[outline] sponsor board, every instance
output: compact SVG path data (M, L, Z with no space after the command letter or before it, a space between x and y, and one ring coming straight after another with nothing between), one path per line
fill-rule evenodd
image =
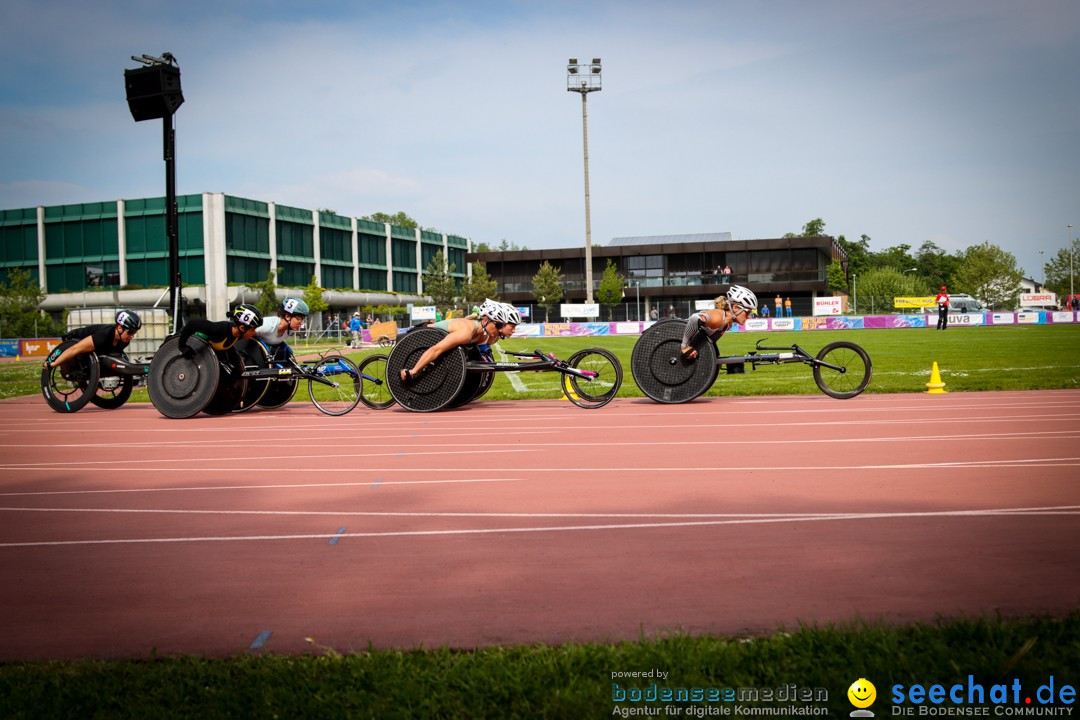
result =
M1042 313L1036 312L1020 312L1016 314L1016 320L1017 324L1039 324L1041 321L1041 317Z
M413 306L411 313L411 318L413 321L436 320L436 306Z
M1072 311L1056 311L1050 314L1050 321L1054 323L1071 323L1076 322L1076 313Z
M1058 307L1057 297L1055 293L1022 293L1020 296L1020 305L1023 307Z
M795 322L794 318L779 318L770 320L770 330L795 330Z
M894 307L900 309L909 309L928 308L935 307L935 296L926 296L924 297L894 297Z
M617 322L615 325L615 334L639 334L641 330L641 324L638 322Z
M544 327L542 324L528 323L523 323L516 327L513 337L538 337L543 335Z
M1007 325L1015 323L1015 317L1014 313L991 313L991 324L996 325ZM951 315L950 320L951 322Z
M24 357L45 357L54 349L61 344L61 338L33 338L19 340L19 350L18 354Z
M560 315L568 318L575 317L598 317L600 313L598 303L583 304L560 304Z
M823 298L814 298L812 314L815 316L835 316L842 315L843 311L843 297L825 297Z
M695 310L700 311L713 309L715 308L715 304L714 300L695 300Z
M746 331L767 331L769 328L769 320L762 318L748 319L744 327Z

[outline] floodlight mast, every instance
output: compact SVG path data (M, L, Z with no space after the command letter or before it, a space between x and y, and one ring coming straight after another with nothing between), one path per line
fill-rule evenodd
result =
M591 64L579 64L577 58L569 58L567 69L567 91L581 93L582 101L585 210L586 239L585 248L585 271L586 303L593 304L593 296L591 232L589 174L587 119L587 105L586 101L588 93L600 91L602 87L601 74L601 58L593 58Z
M176 199L175 136L174 114L176 109L183 100L179 84L179 68L175 57L169 52L163 52L160 57L147 54L139 56L132 55L131 59L148 67L164 65L175 67L176 84L175 93L178 99L173 106L168 102L162 102L159 111L146 116L136 115L134 108L132 111L136 121L161 117L163 130L163 156L166 166L166 232L168 248L168 266L170 290L170 311L173 319L172 332L177 335L182 328L183 320L181 311L182 297L182 280L179 266L178 211Z

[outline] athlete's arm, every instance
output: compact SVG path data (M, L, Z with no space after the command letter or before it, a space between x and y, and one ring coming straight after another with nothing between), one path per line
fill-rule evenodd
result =
M94 348L93 335L88 335L70 347L64 350L58 357L51 361L45 360L45 367L50 367L57 366L81 354L92 352Z

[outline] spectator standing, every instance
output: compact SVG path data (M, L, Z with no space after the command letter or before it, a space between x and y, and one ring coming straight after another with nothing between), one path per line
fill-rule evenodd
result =
M351 345L352 348L359 348L361 345L362 337L361 330L363 329L363 325L360 314L359 312L354 312L349 325L352 340Z
M1080 299L1077 295L1073 295L1070 304L1072 310L1076 311L1080 310Z
M658 311L654 305L649 312L650 319L654 322L658 320Z
M774 303L775 308L774 315L775 317L779 318L783 317L783 301L779 293L775 296Z
M722 284L729 284L730 282L731 270L729 266L725 264L722 269Z
M770 317L770 311L769 307L766 303L762 303L761 310L761 315L764 319Z
M940 290L935 299L939 312L939 316L936 329L941 330L947 329L949 308L950 304L950 299L947 293L947 287L943 285Z
M786 317L793 317L792 302L789 296L785 301L784 304Z

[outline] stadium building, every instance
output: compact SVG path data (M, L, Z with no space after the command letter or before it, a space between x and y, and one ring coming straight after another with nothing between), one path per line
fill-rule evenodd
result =
M216 193L177 196L180 271L189 315L225 319L228 307L252 298L250 284L265 281L271 268L278 268L277 286L302 289L316 276L332 312L370 305L403 305L421 301L424 292L422 272L440 250L461 282L466 276L465 258L471 243L464 237L414 229ZM52 313L76 307L168 307L168 254L165 197L7 210L0 210L0 280L13 268L28 269L48 294L41 308Z
M826 236L744 240L733 240L728 232L716 233L615 238L607 245L592 248L594 295L610 259L627 280L622 304L612 308L614 320L648 319L654 307L660 317L670 314L686 317L693 310L695 301L720 296L730 284L747 285L772 312L775 295L791 299L794 315L812 315L813 298L834 295L827 287L827 268L834 259L846 267L847 255L834 239ZM471 253L465 256L468 263L484 263L488 273L497 281L500 298L519 306L527 306L537 313L532 281L544 261L560 269L565 279L563 303L585 302L585 247L558 249ZM732 272L726 284L721 272L726 265ZM608 319L608 308L601 308L601 318Z

